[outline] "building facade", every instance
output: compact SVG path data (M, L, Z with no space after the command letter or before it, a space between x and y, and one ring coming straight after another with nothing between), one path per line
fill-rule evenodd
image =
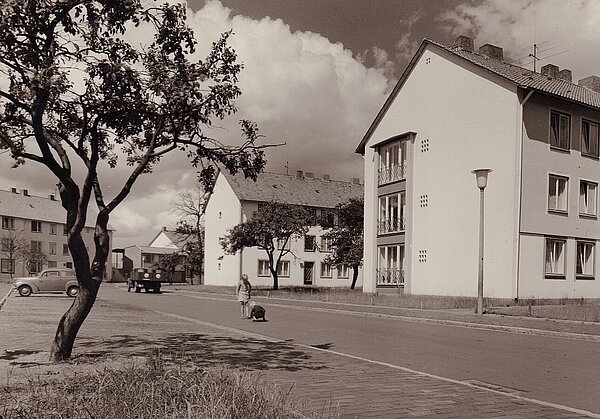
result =
M206 203L205 214L205 283L209 285L235 285L242 273L246 273L252 285L270 286L274 283L270 274L266 251L256 248L247 248L234 255L226 255L220 244L220 239L226 236L228 230L236 225L249 219L262 203L272 201L305 206L313 214L315 219L331 214L336 205L363 194L363 187L356 178L351 182L331 181L327 175L318 178L312 173L299 171L295 176L271 173L260 173L256 182L246 178L241 174L233 176L222 172L218 174L214 189ZM315 222L304 237L289 244L291 252L284 256L278 269L279 286L304 286L347 287L352 283L352 269L346 266L332 266L324 262L325 257L331 252L331 242L322 236L324 232ZM357 286L361 285L362 273L358 274Z
M425 39L357 148L365 163L365 237L364 290L370 293L387 286L402 286L407 294L477 296L479 236L479 192L472 169L492 168L485 193L484 296L500 298L600 298L596 245L600 237L597 190L600 179L600 162L598 158L598 126L600 119L600 93L591 90L600 79L594 76L573 85L570 72L548 64L538 73L505 63L502 49L488 44L475 52L470 38L459 37L452 48Z
M52 194L47 197L32 196L26 189L19 191L14 188L10 191L0 190L0 282L10 282L12 273L12 277L33 275L46 268L73 268L73 262L67 244L66 219L66 213L61 204ZM94 251L94 229L95 215L90 213L87 218L86 225L81 233L89 253ZM32 263L28 267L23 253L29 253L29 249L44 255L43 259ZM111 260L107 260L104 280L111 281L112 271ZM111 244L113 231L109 229L109 234Z

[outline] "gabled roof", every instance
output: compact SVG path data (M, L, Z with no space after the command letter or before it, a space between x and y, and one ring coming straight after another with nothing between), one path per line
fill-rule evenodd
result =
M159 247L155 247L135 245L131 245L123 248L124 251L131 248L138 248L142 253L153 254L169 254L177 252L180 249L173 248Z
M243 174L231 175L224 170L219 173L225 177L240 201L268 202L273 201L289 204L323 208L333 208L338 204L348 200L349 198L363 196L363 186L349 182L325 180L318 178L311 178L265 172L259 175L256 182L250 179L246 179Z
M389 108L403 85L409 76L416 63L426 47L431 45L446 51L475 65L524 89L528 89L600 110L600 94L584 87L561 79L549 77L524 68L490 58L475 52L471 52L458 48L452 48L428 39L424 39L419 48L413 57L396 85L356 149L357 153L364 154L366 144Z
M186 244L188 240L187 235L179 233L175 231L171 231L163 227L150 242L150 246L154 241L156 241L161 234L164 234L178 249L182 249L185 244Z
M62 206L60 201L47 198L23 194L4 190L0 190L0 215L24 219L29 219L60 224L66 224L66 211ZM90 207L86 221L85 227L95 227L95 214Z

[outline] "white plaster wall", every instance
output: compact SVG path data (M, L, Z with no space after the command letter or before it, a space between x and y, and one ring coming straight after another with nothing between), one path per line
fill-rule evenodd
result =
M417 133L414 146L408 157L412 171L407 174L407 203L411 221L406 236L412 238L406 249L411 274L406 280L405 291L414 294L475 296L477 292L479 193L472 170L485 167L493 169L486 191L485 287L484 294L490 297L512 297L516 260L516 203L515 178L517 174L516 155L520 132L519 105L515 87L507 83L491 81L489 74L430 44L425 50L394 102L370 139L365 156L366 207L365 218L372 221L366 231L365 271L372 272L376 265L375 255L372 251L376 216L373 188L376 184L373 153L368 146L411 130ZM420 140L429 138L429 152L421 153ZM421 209L419 196L428 195L429 206ZM419 261L419 250L427 250L427 262ZM365 287L365 292L374 288L373 276Z
M207 205L205 216L205 285L228 285L235 286L240 276L240 254L230 255L225 254L219 242L219 238L225 237L228 229L241 222L241 204L224 176L219 174L212 194Z
M177 247L166 234L162 231L161 231L157 237L148 245L151 247L157 247L170 248L177 249Z

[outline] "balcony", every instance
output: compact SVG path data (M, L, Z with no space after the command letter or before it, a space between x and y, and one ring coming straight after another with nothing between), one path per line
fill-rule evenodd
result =
M376 284L378 286L404 286L404 274L403 269L395 268L380 268L376 270L377 277Z
M381 185L405 179L406 173L406 162L401 162L403 163L383 167L379 169L378 174L378 185Z
M405 220L402 216L401 218L394 218L388 219L378 220L377 225L377 233L378 235L404 232L405 228Z

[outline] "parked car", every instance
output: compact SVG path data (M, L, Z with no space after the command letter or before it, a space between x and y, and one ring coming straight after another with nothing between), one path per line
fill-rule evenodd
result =
M37 277L22 277L14 279L14 286L18 291L20 295L24 297L29 296L33 293L47 293L65 292L69 297L74 297L79 293L79 288L75 273L72 269L55 268L43 270Z

